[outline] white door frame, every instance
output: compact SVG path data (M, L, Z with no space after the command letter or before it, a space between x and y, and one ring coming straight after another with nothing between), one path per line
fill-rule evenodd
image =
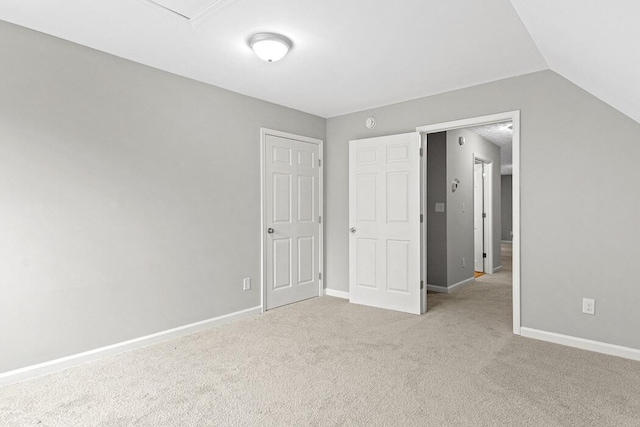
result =
M260 128L260 164L261 168L260 179L260 195L261 209L260 222L261 256L261 272L260 276L261 288L261 294L260 292L262 312L266 311L266 273L267 275L266 256L267 230L266 223L266 202L265 198L266 190L266 179L265 175L266 169L266 155L265 151L267 134L268 135L319 145L319 212L320 219L319 226L319 249L318 253L319 261L319 296L323 296L324 284L323 264L324 244L324 213L323 202L324 198L323 189L324 182L323 175L324 164L323 155L323 148L324 144L323 140L308 137L290 133L264 128Z
M486 214L486 221L483 221L484 251L486 251L487 256L486 256L484 265L485 273L492 274L496 271L493 266L493 250L494 246L493 231L493 179L492 175L493 171L493 163L491 159L478 153L473 152L473 165L477 159L485 165L483 184L483 189L484 211Z
M520 110L516 110L507 112L471 118L420 126L415 129L426 134L480 125L501 122L511 120L513 125L513 138L512 142L513 156L513 188L512 192L513 200L513 293L513 333L517 335L521 335L521 279L520 222L521 218L520 213ZM426 163L426 156L422 161Z

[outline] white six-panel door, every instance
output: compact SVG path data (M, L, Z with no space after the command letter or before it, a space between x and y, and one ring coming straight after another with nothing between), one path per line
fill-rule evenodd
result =
M265 167L265 219L264 224L266 228L265 253L265 294L267 310L313 297L319 296L319 243L320 239L319 220L319 145L311 143L272 135L265 135Z
M420 133L397 135L350 141L349 150L349 268L349 302L417 314L421 314L421 238L420 215L421 207L420 166Z

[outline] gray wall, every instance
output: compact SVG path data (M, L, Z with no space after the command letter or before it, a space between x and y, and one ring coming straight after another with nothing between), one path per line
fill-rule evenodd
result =
M640 294L635 267L640 256L640 199L637 187L640 177L637 161L640 157L640 125L552 71L543 71L384 107L332 118L327 121L326 172L326 284L333 289L348 292L348 140L413 131L418 126L521 109L521 184L522 324L528 327L640 349L640 336L635 325L640 324L640 311L636 307ZM598 313L594 316L581 314L582 297L596 298ZM371 115L377 118L377 126L369 131L364 125L364 119Z
M512 175L501 175L501 192L502 196L501 205L501 240L506 241L512 241L512 202Z
M260 183L259 130L261 126L325 139L326 120L185 79L0 21L0 282L0 373L259 305L260 231ZM242 292L242 277L253 277L253 289Z
M446 131L427 135L427 211L426 215L427 225L427 285L446 287L448 283L447 278L447 214L448 210L447 201L447 138ZM435 203L445 203L445 212L435 212Z
M447 194L447 243L448 287L474 277L474 196L473 185L474 179L474 154L479 154L492 161L492 207L493 219L492 224L493 244L493 268L500 266L500 151L499 147L475 133L462 129L447 132L447 184L452 183L454 179L458 179L460 183L456 192L452 192L449 187ZM465 144L460 147L458 140L460 136L465 136ZM462 267L462 258L466 258L466 265Z

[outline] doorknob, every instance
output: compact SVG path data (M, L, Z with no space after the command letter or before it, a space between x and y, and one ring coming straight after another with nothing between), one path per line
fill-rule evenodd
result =
M355 233L356 232L356 228L355 227L351 227L349 231L352 233Z
M272 228L268 228L267 231L269 234L273 234L275 230Z

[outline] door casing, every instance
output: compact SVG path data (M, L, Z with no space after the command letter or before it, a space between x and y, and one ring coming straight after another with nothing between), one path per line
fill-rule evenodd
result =
M513 187L512 192L513 202L513 238L512 242L513 250L513 268L512 275L513 289L512 293L513 313L513 334L521 335L521 249L520 245L521 233L520 226L521 222L520 203L520 109L512 111L464 119L436 123L417 127L416 131L426 134L451 130L486 124L497 123L511 120L513 125L512 151L513 155L513 172L512 177Z
M324 170L324 165L323 150L324 144L323 140L265 128L260 128L260 159L261 171L260 175L261 179L260 187L261 209L260 221L261 257L261 274L260 278L261 286L261 302L262 312L266 311L266 279L267 269L266 256L267 244L266 203L265 197L266 191L266 154L265 152L267 135L285 138L318 145L319 149L319 198L318 207L321 220L319 224L319 242L318 261L320 278L319 279L319 296L323 296L324 292L324 264L323 260L324 248L324 209L323 204L324 196L323 192L324 180L323 176Z

